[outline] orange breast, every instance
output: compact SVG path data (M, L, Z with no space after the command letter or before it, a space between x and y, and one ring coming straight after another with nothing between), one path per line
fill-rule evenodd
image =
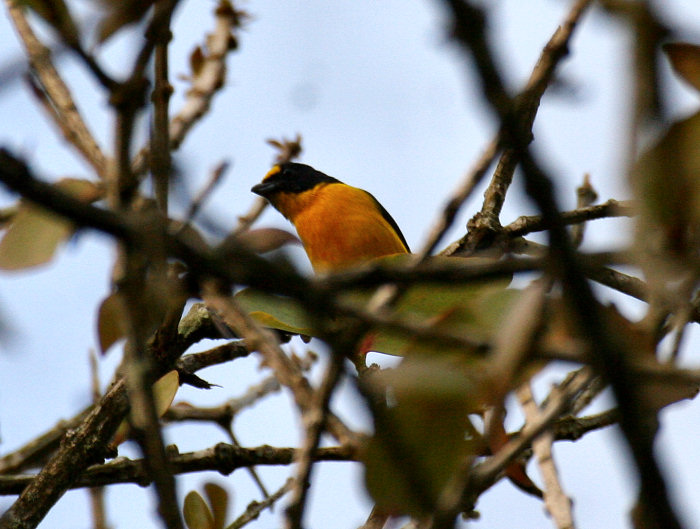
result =
M363 190L342 184L324 184L295 197L280 197L275 206L294 224L315 272L327 272L354 266L378 257L401 253L407 253L407 249L395 231L378 209L372 196Z

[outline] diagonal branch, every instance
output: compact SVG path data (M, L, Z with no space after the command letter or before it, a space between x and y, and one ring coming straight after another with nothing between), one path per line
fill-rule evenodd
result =
M43 45L36 36L28 22L22 8L19 3L12 0L5 0L10 17L24 46L33 72L41 86L42 94L46 97L51 118L61 131L65 139L78 150L83 157L94 169L97 174L105 179L107 167L107 161L99 146L82 118L69 90L52 62L50 49Z
M548 430L532 441L532 447L538 463L544 484L543 490L545 506L558 529L575 529L571 507L571 500L563 491L558 475L552 452L552 446L555 439L552 431ZM536 421L539 417L540 411L533 397L529 382L525 382L516 392L526 418L526 422Z
M495 67L484 63L481 71L492 70L485 76L489 79L484 87L485 95L500 93L499 101L491 101L495 105L508 109L514 104L514 115L518 116L523 128L530 134L541 98L553 78L557 66L568 54L568 45L575 29L582 15L593 0L578 0L572 7L562 25L557 29L544 48L523 91L511 102L506 94ZM511 182L517 161L512 149L506 145L490 183L485 193L482 209L470 222L470 231L457 246L449 250L450 254L454 253L474 250L481 244L483 239L501 227L498 219L506 194ZM444 211L442 219L433 230L424 250L426 256L436 245L453 220L458 208L471 193L475 186L479 183L498 152L504 145L503 131L499 130L465 183L450 201ZM475 17L463 31L479 30L479 16L471 12ZM480 54L476 49L474 55L478 61ZM494 91L488 86L494 84ZM455 31L461 31L459 26Z

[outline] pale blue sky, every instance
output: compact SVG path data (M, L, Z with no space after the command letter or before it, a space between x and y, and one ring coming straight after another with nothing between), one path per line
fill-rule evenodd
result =
M303 134L305 150L302 160L346 182L370 190L394 216L412 247L418 248L442 205L489 140L495 125L484 110L467 68L445 34L445 21L438 2L423 0L350 1L299 0L288 2L247 2L242 6L254 16L239 38L242 49L229 60L228 85L214 101L212 114L192 132L176 156L190 189L199 189L216 163L226 158L233 163L226 180L205 210L226 230L254 199L249 190L268 169L273 152L264 139ZM53 265L28 272L0 274L0 313L13 332L0 346L0 452L7 453L62 418L72 416L89 399L88 350L95 347L94 312L109 288L111 245L103 237L85 233L61 251ZM625 75L625 29L620 23L590 12L576 35L561 75L576 88L573 96L546 96L537 121L535 147L557 179L562 204L573 207L576 188L587 171L602 200L626 197L623 172L625 106L629 100ZM555 445L565 488L573 496L579 528L624 527L633 491L613 429L589 435L583 441ZM90 176L85 165L69 151L18 81L0 92L0 144L27 154L38 173L48 178ZM513 88L524 83L542 47L562 19L569 2L554 0L501 0L490 2L499 55ZM700 457L695 447L700 416L698 402L678 404L665 414L661 444L673 490L677 490L690 525L700 526ZM361 525L371 506L360 486L358 469L351 464L323 464L311 492L308 527L348 529ZM477 507L483 518L472 527L536 529L548 526L542 505L504 482L485 494ZM235 428L244 444L296 445L296 423L286 399L279 397L243 414ZM187 55L212 25L213 0L189 0L176 14L171 72L186 73ZM215 404L240 393L261 377L256 358L205 371L205 378L224 387L207 392L184 389L180 398L199 404ZM109 110L103 96L69 55L59 61L89 123L106 149L111 139ZM153 495L134 486L119 486L108 492L109 517L114 527L159 527L149 518L154 511ZM78 490L61 500L41 527L80 529L90 527L86 493ZM687 38L700 40L700 5L694 0L668 0L658 3ZM236 514L256 495L247 475L239 471L231 477L199 475L180 480L181 494L211 478L234 490ZM182 426L167 432L183 451L207 447L225 438L213 428ZM627 240L624 223L605 221L590 226L589 247L610 248ZM4 10L0 18L0 66L22 56ZM122 36L107 48L111 71L126 71L133 48ZM516 183L504 211L504 221L535 212ZM367 419L351 391L343 391L335 403L353 422ZM677 82L672 91L676 112L689 112L697 101ZM464 225L480 204L481 190L468 203L447 240L462 235ZM250 527L276 527L282 510L278 508ZM101 368L103 379L108 381L120 352L112 351ZM260 224L288 227L276 211L267 211ZM276 469L260 469L271 489L284 478ZM176 81L172 108L177 111L186 83ZM543 391L560 376L554 371L544 374L539 387ZM639 314L639 304L624 303L623 310ZM308 269L301 249L294 256ZM687 357L697 365L697 356L691 349ZM11 500L0 497L0 512ZM0 191L0 205L9 202Z

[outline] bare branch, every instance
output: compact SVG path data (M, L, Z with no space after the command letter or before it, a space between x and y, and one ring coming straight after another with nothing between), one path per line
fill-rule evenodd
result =
M250 349L259 351L265 360L267 366L273 370L280 383L291 390L296 404L303 414L314 410L314 391L300 369L281 349L270 332L262 328L246 314L238 308L231 297L221 295L213 285L204 285L204 298L208 305L220 315L227 325L234 329L238 335L242 336ZM357 435L348 428L335 416L331 414L328 419L328 429L341 443L356 447L358 440Z
M559 277L577 325L592 347L592 362L600 372L608 377L620 409L620 425L635 461L640 478L640 505L647 507L645 515L652 527L679 529L681 526L670 503L665 483L654 454L655 427L641 408L640 390L633 381L624 349L608 331L597 302L583 273L560 217L551 179L537 162L528 147L530 134L514 114L486 35L484 13L465 0L445 0L454 15L457 42L473 57L481 83L484 97L498 116L508 146L514 150L524 174L526 191L537 204L543 216L551 226L549 233L549 244L555 275Z
M239 469L265 465L276 466L293 464L298 453L297 449L265 445L251 448L245 448L223 443L219 443L212 447L189 453L169 455L168 466L173 474L180 474L207 471L214 471L227 475ZM77 478L70 488L81 488L124 483L132 483L147 487L152 482L144 460L132 460L124 458L118 458L108 463L93 465ZM358 460L354 451L346 447L325 447L316 449L313 455L313 460L342 462ZM0 495L16 495L31 486L35 477L31 475L17 476L0 476Z
M20 5L13 0L5 0L11 18L25 48L30 65L36 77L41 84L41 88L50 106L46 107L50 116L61 131L65 139L78 150L83 157L102 178L106 178L107 160L99 146L82 118L69 90L51 61L51 50L43 45L31 28Z
M198 68L197 72L193 72L192 85L187 94L187 98L184 105L176 115L171 119L169 127L169 145L172 150L177 150L190 130L208 111L214 96L225 84L226 64L226 55L235 48L235 39L232 34L233 30L240 26L243 14L238 12L227 2L220 2L215 11L215 29L207 36L206 51L201 52L202 61ZM140 174L145 170L147 161L150 155L147 149L142 149L135 158L133 164L133 170L134 174Z
M483 490L492 484L503 469L529 446L532 441L555 422L569 407L573 398L589 384L592 378L591 370L587 369L578 372L577 376L561 384L550 393L548 404L542 409L537 420L526 423L516 437L512 439L495 455L489 458L472 469L470 476L470 490L475 491Z
M326 425L328 421L330 412L329 407L332 395L340 380L343 371L344 355L334 354L331 358L320 387L315 397L313 405L302 417L305 431L305 437L299 452L299 458L297 462L297 473L292 490L292 497L286 511L286 519L285 524L288 529L302 529L302 519L305 508L313 462L313 454L317 448Z
M564 224L577 224L597 219L620 217L633 217L637 212L633 203L629 201L620 202L612 199L602 204L584 207L561 213L561 219ZM550 228L541 215L535 216L522 216L503 228L503 231L506 236L513 238L526 235L533 232L542 231Z
M273 505L291 489L295 481L290 477L280 489L261 502L253 502L248 505L245 512L230 524L226 529L239 529L258 518L262 511L268 508L272 508Z
M557 470L552 453L552 445L554 441L554 436L551 430L546 430L538 437L533 440L532 447L536 457L544 483L544 503L557 528L562 529L571 529L575 527L571 510L571 500L564 492L560 483ZM527 422L537 421L540 415L540 411L534 399L529 383L524 383L516 392Z

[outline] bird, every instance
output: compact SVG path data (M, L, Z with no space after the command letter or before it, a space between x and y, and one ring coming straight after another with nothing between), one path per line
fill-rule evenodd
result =
M410 253L409 246L396 222L375 197L365 190L348 185L307 165L293 162L275 164L258 184L252 187L251 191L263 197L294 225L315 272L320 273L336 272L385 256ZM542 491L529 479L523 462L513 462L506 467L505 473L515 485L534 495L542 497ZM495 453L509 440L502 422L496 422L492 428L491 449Z
M305 164L287 162L274 165L259 184L252 187L251 191L267 199L269 203L294 225L314 270L318 274L330 273L344 270L384 256L410 253L409 246L397 223L373 195L362 189L348 185Z

